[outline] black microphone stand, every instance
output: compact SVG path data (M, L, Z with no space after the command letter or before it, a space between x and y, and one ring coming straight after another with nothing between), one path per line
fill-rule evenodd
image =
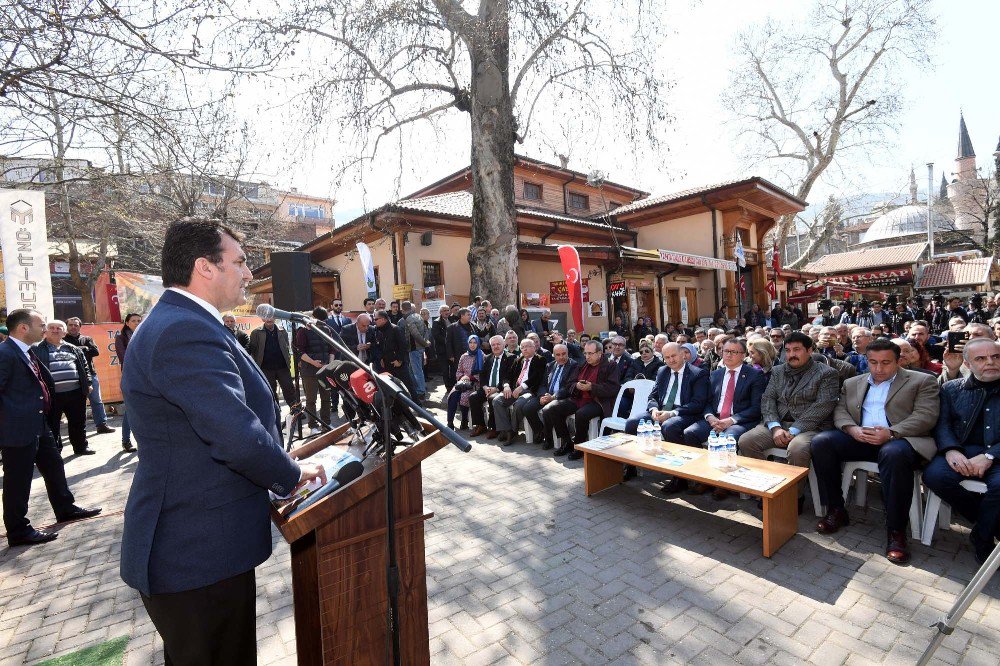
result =
M359 358L343 341L339 334L331 329L325 331L317 325L317 320L303 315L296 321L314 332L346 358L352 361L365 370L379 389L382 405L382 435L385 454L386 482L385 481L387 559L386 578L388 599L386 648L387 658L391 651L393 664L400 665L399 639L400 635L398 615L399 571L396 553L396 535L394 507L392 464L395 444L390 432L391 422L389 405L391 401L398 401L431 423L452 443L465 453L471 450L471 445L463 438L440 422L426 409L414 401L395 381L383 376Z

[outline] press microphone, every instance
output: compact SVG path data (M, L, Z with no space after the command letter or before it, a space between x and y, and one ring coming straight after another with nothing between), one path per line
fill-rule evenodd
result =
M261 319L275 319L288 320L301 323L306 323L314 320L310 317L299 313L278 309L269 304L263 303L258 305L255 312L257 317Z

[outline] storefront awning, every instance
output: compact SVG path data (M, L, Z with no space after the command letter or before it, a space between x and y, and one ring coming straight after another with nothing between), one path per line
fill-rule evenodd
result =
M815 301L826 297L828 288L831 297L836 297L842 294L846 297L857 296L864 298L884 298L887 294L876 290L859 288L842 282L831 281L823 284L817 285L795 292L788 294L787 301L791 303L806 303Z
M713 270L736 271L736 265L734 261L661 249L647 249L627 247L621 247L621 258L644 260L670 264L703 270Z

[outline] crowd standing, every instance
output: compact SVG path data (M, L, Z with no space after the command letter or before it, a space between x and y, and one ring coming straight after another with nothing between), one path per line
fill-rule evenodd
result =
M625 432L636 433L641 418L653 420L665 441L702 446L712 431L736 437L741 455L763 459L772 448L786 449L789 463L815 469L824 515L816 530L827 535L850 523L840 490L842 463L861 460L878 463L886 510L886 557L899 564L911 557L905 531L916 470L922 470L925 484L975 525L970 538L977 558L986 558L1000 534L1000 472L993 462L1000 451L995 433L1000 431L1000 301L975 295L969 301L935 296L927 307L921 298L818 304L818 315L809 318L798 306L784 305L765 312L755 304L734 322L718 311L707 328L668 322L661 332L648 316L629 326L625 313L614 313L612 329L602 338L559 328L546 309L534 320L528 311L508 304L502 311L478 296L466 308L455 302L432 313L409 302L366 298L358 314L346 315L341 298L311 315L342 339L363 361L396 377L419 402L428 400L428 384L441 377L448 425L508 446L524 441L520 427L530 425L534 444L574 461L583 455L573 447L589 439L592 418L625 417ZM84 424L88 397L98 432L110 432L92 359L100 353L92 339L80 335L80 320L50 321L35 341L18 318L17 332L8 324L12 340L21 340L52 382L45 409L46 430L58 452L61 416L68 418L68 438L75 453L88 455ZM233 315L223 316L224 325L261 370L271 388L294 411L305 405L313 433L336 422L341 401L335 386L318 381L316 371L339 356L313 331L300 327L292 340L271 318L248 335L237 328ZM654 381L643 414L631 419L633 395L619 390L633 378ZM730 494L724 490L669 477L662 487L663 493L711 493L720 500ZM142 316L130 312L114 342L120 363ZM987 493L972 493L959 484L966 479L983 480ZM122 427L122 448L133 451L127 412ZM11 400L9 376L0 376L0 395ZM24 533L19 517L12 515L8 534ZM293 381L293 369L301 378L304 402ZM626 481L639 472L628 466Z

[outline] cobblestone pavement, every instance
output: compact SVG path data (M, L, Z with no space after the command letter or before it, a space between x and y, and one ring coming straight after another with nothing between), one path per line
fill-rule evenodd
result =
M811 512L800 519L800 532L770 560L761 556L760 512L751 501L714 501L710 496L666 498L655 491L660 476L648 475L590 498L584 496L582 462L566 462L523 442L507 449L482 439L468 455L448 446L424 466L426 505L437 514L426 526L431 651L436 664L797 664L913 664L932 636L929 626L948 609L975 569L962 526L939 532L932 549L915 543L912 564L897 568L883 559L884 531L877 490L869 491L868 509L852 508L852 525L831 538L815 534ZM29 663L129 634L127 666L162 663L162 647L136 593L119 580L118 563L123 508L137 458L120 450L118 433L90 438L99 455L66 459L67 475L80 504L104 506L101 517L60 527L56 542L30 548L0 549L0 664ZM275 555L257 570L259 663L294 664L295 648L288 548L275 532ZM994 582L974 604L938 653L939 664L997 664L1000 647L1000 595ZM40 479L36 478L29 516L37 527L54 522Z

